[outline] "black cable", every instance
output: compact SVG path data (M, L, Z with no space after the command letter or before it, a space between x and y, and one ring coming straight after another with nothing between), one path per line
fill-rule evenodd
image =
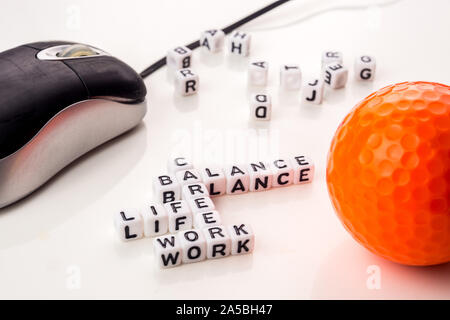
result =
M278 0L266 6L236 22L222 29L225 34L229 34L234 30L247 23L268 12L285 3L291 0ZM166 58L165 56L151 65L139 74L143 78L147 77L165 65L166 65ZM185 46L189 48L189 49L194 50L200 46L200 42L201 41L197 40Z

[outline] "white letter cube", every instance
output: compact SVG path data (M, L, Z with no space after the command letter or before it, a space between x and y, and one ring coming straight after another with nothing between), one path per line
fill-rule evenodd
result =
M227 228L223 226L212 226L214 227L207 228L202 230L206 239L207 249L207 259L215 259L225 257L231 254L231 240L229 234L228 236Z
M207 30L201 33L200 38L200 45L205 49L209 51L214 53L219 51L222 49L225 35L223 31L215 29L210 29L212 30Z
M304 156L296 156L292 161L292 165L294 172L294 184L303 184L312 182L314 174L314 165L312 161L308 158Z
M229 49L230 53L243 56L248 56L250 51L250 49L251 35L247 33L240 31L235 31L229 38Z
M250 106L251 118L255 120L264 120L266 121L271 119L271 114L272 108L271 97L267 94L255 94L251 96Z
M267 84L268 76L268 62L264 61L254 61L249 64L248 73L248 81L249 85L254 86L264 86Z
M177 235L182 251L182 263L191 263L201 261L206 259L206 241L204 236L201 230L190 229L179 232Z
M249 174L250 180L249 191L253 192L258 191L264 191L270 189L272 186L272 182L273 174L268 165L262 162L256 163L250 163L247 167Z
M190 69L186 68L187 69L181 69L176 71L175 78L175 90L179 95L186 96L192 95L198 92L199 86L199 76Z
M302 76L300 67L296 64L285 64L287 65L282 65L280 68L280 85L283 89L288 90L297 90L301 88L301 78Z
M180 265L182 261L182 250L179 241L175 235L165 235L153 239L153 246L154 250L155 258L160 268L168 268Z
M191 161L188 159L184 157L178 157L174 158L170 158L167 163L168 173L173 174L181 170L193 169L193 165Z
M191 67L192 52L190 49L184 46L179 46L168 51L166 59L167 65L171 70L175 70L187 68Z
M232 165L233 166L228 166L225 170L227 185L227 194L240 194L248 192L250 184L250 177L247 171L244 166Z
M209 197L209 195L208 191L206 187L203 183L193 183L195 184L190 184L182 186L182 196L184 200L195 199L193 198L204 197Z
M373 80L375 75L376 63L376 61L374 57L369 55L361 55L356 58L354 67L355 73L355 78L359 80Z
M194 214L194 228L198 229L202 229L214 226L221 225L221 219L220 215L218 211L212 210L210 211L206 211Z
M155 203L151 203L143 209L142 214L144 226L144 235L147 237L153 237L162 235L168 233L168 216L167 212L163 206L159 204Z
M221 168L206 167L201 170L202 179L209 193L210 197L214 197L226 194L226 178Z
M324 51L322 55L322 61L321 59L322 64L322 68L331 63L337 63L342 64L343 62L343 56L342 52L336 51Z
M162 175L158 176L153 179L153 185L154 199L160 203L165 203L175 201L181 199L181 187L174 174L168 174L166 175Z
M317 104L322 104L324 86L322 80L315 78L314 79L310 79L304 83L304 85L301 91L302 99L302 101Z
M323 81L332 88L337 89L345 87L348 77L348 70L341 64L337 63L332 64L334 63L328 65L324 68Z
M282 159L278 159L271 162L270 165L271 168L273 173L272 186L275 187L287 186L292 184L293 183L294 175L294 171L292 166L290 162Z
M118 234L121 240L126 241L134 240L142 238L143 234L143 221L142 217L136 209L129 209L127 210L122 210L116 213L114 223L115 221L115 227Z
M193 220L192 213L189 206L185 200L181 200L168 203L167 202L164 206L167 212L168 216L169 232L174 233L184 230L191 229L193 224Z
M196 213L208 211L216 209L215 208L215 206L210 197L197 197L199 198L195 198L187 200L188 203L194 216L195 216Z
M237 224L231 225L228 228L229 235L231 239L231 255L240 255L249 253L253 252L255 243L255 239L253 231L250 225L246 224Z
M201 178L200 174L197 170L193 169L190 169L186 170L182 170L175 173L176 177L181 186L188 184L196 183L202 181Z

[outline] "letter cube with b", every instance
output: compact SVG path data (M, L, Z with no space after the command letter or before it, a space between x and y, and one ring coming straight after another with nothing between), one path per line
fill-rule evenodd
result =
M121 210L115 214L115 226L119 236L121 240L126 241L134 240L142 238L143 234L143 221L142 217L139 212L135 209L130 209L126 210Z
M179 95L186 96L192 95L198 92L199 86L199 76L192 71L192 69L187 68L185 69L181 69L176 71L175 80L175 90Z
M207 259L215 259L225 257L231 254L231 240L229 234L228 236L227 228L223 226L213 226L215 227L210 227L202 230L206 239L207 253L206 255Z
M231 255L240 255L250 253L254 250L255 239L253 231L250 225L246 224L236 224L228 226L228 232L231 239Z
M355 78L359 80L373 80L375 75L376 61L374 57L369 55L361 55L356 58L354 67L355 73Z
M154 178L153 182L153 186L154 200L160 203L165 203L170 202L181 199L181 187L175 175L171 174L161 175Z
M292 165L294 173L294 184L303 184L312 182L314 174L314 166L313 161L304 156L297 156L292 159Z
M193 220L192 213L189 206L185 200L181 200L168 203L167 202L164 206L167 212L168 216L168 222L169 226L168 227L170 233L174 233L192 228Z
M249 191L253 192L258 191L264 191L270 189L272 186L272 182L273 174L268 165L262 162L256 163L250 163L247 168L249 173L250 180Z
M322 104L323 94L323 87L324 89L323 82L319 79L315 78L313 79L307 80L302 88L302 101L310 103L318 104Z
M234 54L242 56L248 56L250 51L250 49L251 35L247 33L240 31L235 31L229 38L229 53Z
M336 51L324 51L322 55L322 61L321 59L322 64L322 68L331 63L337 63L342 64L343 62L343 56L342 52Z
M191 67L192 51L188 48L184 46L179 46L168 51L167 56L167 65L171 70L175 70L187 68Z
M345 87L348 77L348 70L342 64L338 63L333 63L328 65L324 68L323 75L323 81L329 86L334 89L337 89Z
M251 96L250 106L251 118L255 120L263 121L267 121L271 119L271 114L272 108L271 97L267 94L256 94Z
M179 241L175 235L167 235L154 238L153 243L154 254L160 268L168 268L180 265L182 261L182 250Z
M201 261L206 259L206 240L201 230L195 230L191 229L182 231L177 234L178 240L180 244L182 253L182 263L191 263Z
M225 35L223 31L222 30L214 29L210 29L212 30L207 30L201 33L200 38L200 45L205 49L211 52L215 53L221 50L222 49Z
M268 62L264 61L254 61L249 64L248 73L248 81L249 85L254 86L264 86L267 84L268 74Z

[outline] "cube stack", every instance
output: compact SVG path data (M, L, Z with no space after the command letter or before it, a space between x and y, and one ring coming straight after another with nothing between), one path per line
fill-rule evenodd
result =
M115 215L115 225L120 238L124 241L136 240L144 237L156 237L153 242L155 255L160 267L165 268L172 267L185 263L190 263L208 259L214 259L234 255L239 255L253 252L255 242L255 238L251 225L240 223L224 226L221 217L211 198L227 194L229 195L265 191L273 187L279 187L295 184L309 183L313 180L314 172L314 163L305 156L297 156L290 159L277 159L268 163L260 161L243 165L230 165L225 168L211 167L194 168L193 163L184 157L177 157L168 161L168 173L157 176L153 179L153 187L154 201L141 210L132 209L122 210Z

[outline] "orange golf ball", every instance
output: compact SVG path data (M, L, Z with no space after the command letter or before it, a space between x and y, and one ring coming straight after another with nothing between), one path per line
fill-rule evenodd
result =
M385 87L363 99L346 117L340 125L332 141L328 156L327 171L327 181L329 194L336 212L344 226L358 242L377 255L401 264L423 266L450 262L450 87L439 83L423 82L406 82Z

